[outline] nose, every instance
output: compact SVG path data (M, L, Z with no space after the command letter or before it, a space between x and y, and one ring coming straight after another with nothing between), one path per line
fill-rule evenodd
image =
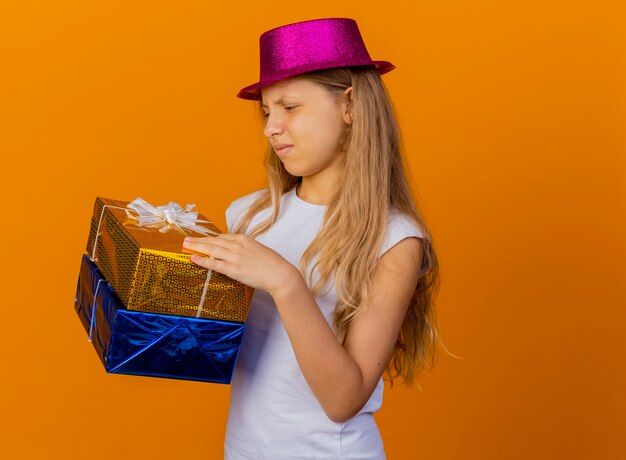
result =
M281 134L284 129L282 120L278 116L273 114L269 114L266 119L266 122L264 127L263 134L269 139L276 134Z

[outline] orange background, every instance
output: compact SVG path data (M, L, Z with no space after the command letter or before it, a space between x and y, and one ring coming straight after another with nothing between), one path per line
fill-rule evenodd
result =
M387 392L378 420L390 459L626 459L625 277L626 243L626 60L623 3L462 1L366 2L349 0L305 2L109 1L66 1L4 1L0 7L0 151L2 155L2 269L0 457L10 459L122 459L221 458L229 386L105 374L72 307L77 275L95 195L128 200L140 196L155 204L192 202L224 228L223 213L230 201L263 185L263 140L251 103L234 98L237 91L258 78L258 35L271 27L316 17L345 16L357 19L372 57L392 61L398 68L384 77L397 108L416 189L431 228L441 262L443 282L438 306L443 337L460 360L442 354L434 371L422 380L422 391L398 386Z

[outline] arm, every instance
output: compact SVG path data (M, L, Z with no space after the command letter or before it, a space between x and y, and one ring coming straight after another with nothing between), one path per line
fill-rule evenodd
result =
M338 341L322 314L299 271L275 252L252 239L245 236L224 234L214 238L191 239L184 247L213 257L192 256L192 260L200 265L216 270L253 287L265 290L272 295L291 342L302 373L326 414L334 421L341 422L353 417L368 400L390 357L417 281L422 253L421 239L408 237L398 243L381 257L373 275L371 294L361 305L364 311L352 322L343 347Z

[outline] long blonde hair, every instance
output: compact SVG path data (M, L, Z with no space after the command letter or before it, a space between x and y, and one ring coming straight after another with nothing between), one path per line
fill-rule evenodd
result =
M347 88L352 87L351 112L353 121L342 140L341 166L343 181L327 208L321 229L304 253L301 261L300 270L314 295L318 294L332 275L338 297L334 318L340 344L344 341L351 322L360 311L361 301L366 298L371 287L371 277L379 257L378 252L385 235L390 211L394 208L417 223L424 230L423 255L429 268L418 280L389 363L385 370L390 380L400 376L407 385L413 383L422 371L433 366L439 338L434 302L439 284L439 268L431 237L410 191L403 162L400 135L393 107L382 79L373 67L342 67L311 72L291 78L305 78L326 87L339 101ZM261 193L240 221L234 231L256 237L269 229L279 217L281 195L296 186L300 179L287 172L282 163L268 143L265 162L268 176L268 188ZM268 207L274 212L248 232L247 227L254 215ZM312 276L315 269L319 270L319 279L314 285ZM259 116L263 121L263 109L259 101ZM316 260L307 272L307 268L316 255Z

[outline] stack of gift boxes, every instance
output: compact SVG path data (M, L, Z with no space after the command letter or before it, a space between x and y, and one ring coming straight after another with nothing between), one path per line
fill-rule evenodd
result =
M183 252L182 246L185 236L217 235L221 231L203 216L192 211L190 206L184 209L174 203L164 206L154 207L139 198L131 203L97 197L95 204L86 254L82 259L75 302L76 311L107 372L223 383L230 383L244 329L244 323L253 293L252 289L219 273L207 270L191 262L189 253Z

